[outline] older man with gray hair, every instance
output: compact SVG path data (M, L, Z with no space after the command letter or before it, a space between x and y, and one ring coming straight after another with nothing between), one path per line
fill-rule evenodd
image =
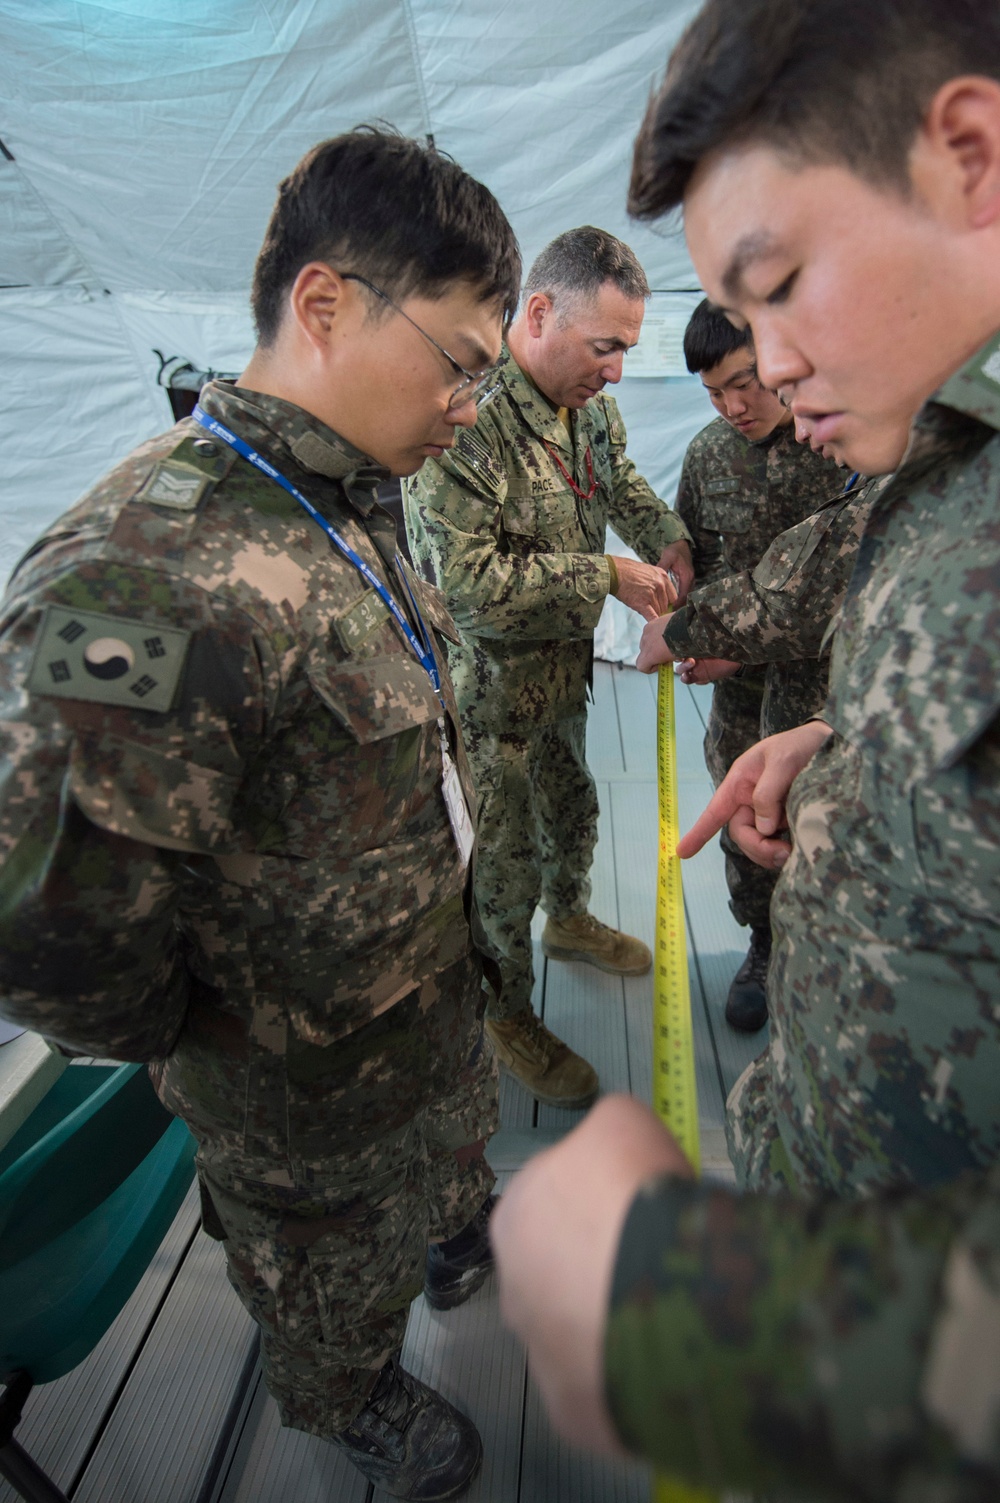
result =
M406 524L414 561L444 592L460 633L448 655L479 796L479 859L476 878L477 906L500 964L503 992L491 1004L486 1026L500 1061L540 1102L575 1109L591 1104L600 1084L593 1067L547 1029L532 1009L533 972L530 924L539 900L548 915L541 946L549 958L582 961L618 975L643 975L652 963L647 945L602 923L588 911L598 812L596 789L585 759L586 694L592 671L594 629L609 593L651 620L677 602L670 570L684 595L693 575L687 529L637 472L625 451L625 430L616 404L602 389L621 380L624 355L638 340L650 287L632 249L606 232L586 225L558 236L534 261L495 376L494 398L449 452L428 461L407 487ZM604 554L608 522L646 562Z

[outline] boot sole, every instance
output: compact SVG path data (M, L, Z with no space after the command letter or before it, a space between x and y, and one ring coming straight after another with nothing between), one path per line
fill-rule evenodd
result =
M592 1092L576 1098L553 1097L542 1094L525 1083L518 1074L503 1062L499 1061L501 1069L518 1083L530 1096L541 1104L567 1110L581 1110L589 1108L600 1096L600 1085Z
M618 966L604 962L589 952L569 950L551 946L543 942L542 947L543 954L548 958L566 961L575 961L589 964L609 974L625 976L641 976L649 973L651 969L651 960L643 965L630 967Z
M423 1292L427 1304L432 1308L439 1311L450 1310L463 1304L485 1284L493 1270L493 1264L478 1270L475 1277L444 1290L435 1289L425 1283Z
M728 1009L724 1015L727 1025L736 1031L747 1034L755 1034L762 1030L769 1021L769 1013L765 1010L764 1014L759 1019L741 1020L730 1016Z

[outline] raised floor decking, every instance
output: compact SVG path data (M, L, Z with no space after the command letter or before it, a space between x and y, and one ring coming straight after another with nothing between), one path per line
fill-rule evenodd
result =
M388 1503L329 1444L282 1428L255 1366L255 1330L226 1282L220 1248L199 1232L197 1197L192 1191L139 1288L93 1355L69 1376L32 1393L17 1437L76 1503ZM477 1503L647 1503L649 1478L643 1467L597 1461L565 1447L550 1431L517 1343L500 1325L493 1280L466 1305L445 1315L431 1312L421 1297L412 1306L403 1363L472 1415L484 1437L485 1467L466 1497ZM653 941L657 832L654 679L599 662L588 728L588 753L602 808L592 907L599 918ZM684 870L700 1121L706 1167L724 1173L723 1102L734 1080L767 1039L734 1034L723 1021L724 996L747 943L728 910L720 850L715 842ZM616 979L583 965L545 962L539 954L535 1005L552 1029L596 1064L605 1090L625 1090L649 1101L651 1072L651 978ZM538 1106L508 1079L501 1092L502 1126L489 1151L501 1183L536 1149L565 1132L580 1115ZM677 687L677 755L681 827L689 825L711 795L700 748L710 692ZM0 1481L0 1503L15 1503L14 1491Z

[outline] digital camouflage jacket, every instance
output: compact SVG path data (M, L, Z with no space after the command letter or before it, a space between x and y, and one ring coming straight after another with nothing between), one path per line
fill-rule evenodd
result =
M849 582L865 525L877 492L887 484L889 476L859 483L830 500L811 516L777 536L754 569L719 575L692 590L685 605L670 616L663 637L677 658L717 657L750 664L767 664L761 726L762 737L795 726L821 710L826 698L831 630Z
M797 1182L849 1191L864 1184L941 1181L971 1166L988 1166L1000 1155L1000 727L1000 342L998 335L941 388L917 416L904 462L875 500L837 627L825 718L835 731L793 785L787 808L794 844L771 904L775 944L770 975L770 1104Z
M320 1047L351 1033L468 951L464 877L441 792L440 704L426 674L374 590L288 494L187 419L136 450L48 531L15 572L0 617L0 728L4 745L0 806L0 990L4 1015L85 1052L133 1060L167 1054L195 994L219 1014L219 1037L266 1037L277 1056L295 1039ZM215 382L202 393L203 407L259 450L314 502L407 608L395 554L395 525L375 502L380 469L315 418L285 402ZM435 590L408 572L432 633L456 636ZM452 693L444 673L450 743L471 796Z
M573 441L555 411L505 350L501 359L495 398L481 410L476 426L462 431L452 451L426 463L406 487L405 513L411 552L419 568L440 587L461 634L460 645L448 647L456 693L466 730L507 734L584 712L592 654L592 637L611 583L604 536L609 522L646 562L655 563L665 547L688 536L683 524L655 494L627 457L625 428L614 400L603 392L572 414ZM555 452L584 495L595 485L590 501L579 499L551 456Z
M634 1200L619 1243L606 1336L607 1393L618 1430L627 1445L674 1475L715 1490L746 1489L756 1497L896 1503L992 1503L1000 1494L1000 1172L964 1178L938 1191L880 1200L807 1202L783 1196L740 1196L728 1189L663 1180L651 1182Z

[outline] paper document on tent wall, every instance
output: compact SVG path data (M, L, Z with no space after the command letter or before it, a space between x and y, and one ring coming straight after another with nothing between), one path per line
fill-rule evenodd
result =
M653 292L648 302L639 340L636 346L627 353L622 374L627 377L676 377L689 375L683 353L683 336L692 312L701 299L702 293L683 293Z

